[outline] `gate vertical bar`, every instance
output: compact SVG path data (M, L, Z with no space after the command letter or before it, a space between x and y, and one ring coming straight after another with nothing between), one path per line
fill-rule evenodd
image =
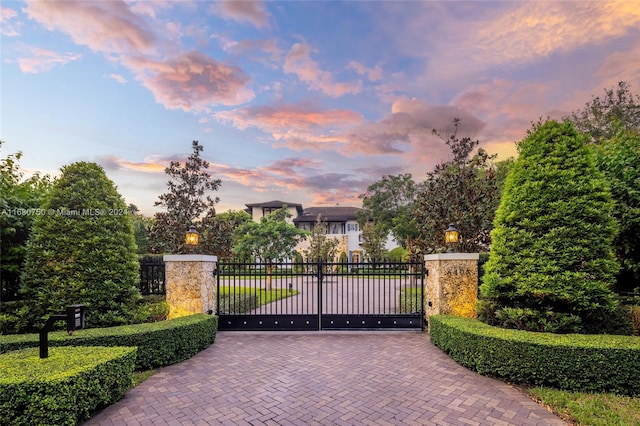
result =
M320 330L322 329L322 325L323 295L323 273L322 269L323 265L322 259L318 258L317 261L317 274L318 288L317 292L318 302L318 329Z

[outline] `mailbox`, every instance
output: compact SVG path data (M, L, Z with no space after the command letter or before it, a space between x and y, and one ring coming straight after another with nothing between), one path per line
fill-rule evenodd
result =
M83 329L85 326L85 305L78 304L76 305L71 305L66 307L66 316L67 330L70 335L77 329Z
M85 325L85 305L79 304L75 305L71 305L67 306L64 314L51 315L46 322L44 326L40 331L39 336L39 340L40 358L48 358L48 333L52 328L55 321L62 320L66 320L67 331L70 335L77 329L82 329Z

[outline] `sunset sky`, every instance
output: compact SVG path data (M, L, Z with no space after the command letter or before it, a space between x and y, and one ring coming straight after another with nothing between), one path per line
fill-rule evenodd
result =
M563 1L548 2L496 1L388 1L147 1L115 0L1 1L0 139L5 141L0 157L22 150L24 171L58 174L61 166L77 161L93 161L101 164L127 201L151 216L157 196L166 191L165 168L171 160L184 160L191 152L191 140L200 140L213 177L222 179L218 212L245 208L245 204L277 199L312 206L332 205L361 206L358 195L384 174L410 173L421 181L436 163L449 159L448 147L430 132L434 128L446 133L454 117L460 117L465 134L478 138L485 149L503 159L516 154L514 145L538 117L563 117L624 79L635 93L640 93L640 1L607 2Z

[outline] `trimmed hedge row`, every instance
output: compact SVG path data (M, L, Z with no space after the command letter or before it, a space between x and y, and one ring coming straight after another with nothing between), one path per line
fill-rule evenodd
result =
M558 334L522 331L493 327L474 319L444 315L437 315L429 317L431 341L460 364L484 375L501 378L508 381L539 386L543 385L566 390L593 392L611 392L628 395L640 395L640 338L632 336L601 335Z
M218 317L204 314L197 314L160 322L103 328L79 330L70 336L64 331L49 333L49 346L125 346L138 348L135 370L145 370L177 363L189 358L214 343L218 325ZM0 353L39 346L39 334L27 334L25 335L16 335L0 336Z
M48 358L40 359L38 349L34 348L24 349L0 355L0 424L17 426L46 425L74 425L90 417L91 413L118 401L132 385L137 348L127 347L66 347L50 349Z

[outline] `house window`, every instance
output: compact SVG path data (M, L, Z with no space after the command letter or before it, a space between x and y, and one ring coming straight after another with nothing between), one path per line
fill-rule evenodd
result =
M357 232L358 230L358 224L356 223L347 223L347 232Z

